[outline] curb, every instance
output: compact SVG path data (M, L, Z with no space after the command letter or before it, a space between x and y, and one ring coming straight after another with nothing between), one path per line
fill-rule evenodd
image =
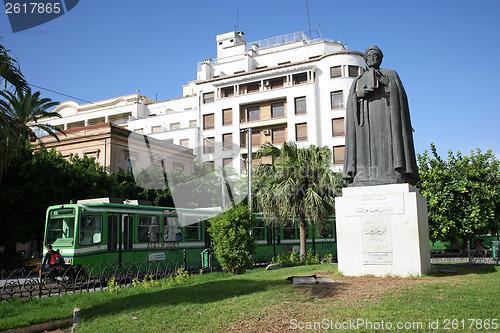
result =
M0 333L34 333L57 330L61 328L72 327L71 333L72 332L80 320L79 314L80 308L75 307L73 317L65 319L50 321L51 322L42 323L20 328L11 329L3 331L0 331Z
M62 327L71 327L73 324L73 318L67 318L69 319L56 320L49 322L38 324L33 325L25 327L7 330L5 331L1 331L1 333L35 333L54 330L58 329Z

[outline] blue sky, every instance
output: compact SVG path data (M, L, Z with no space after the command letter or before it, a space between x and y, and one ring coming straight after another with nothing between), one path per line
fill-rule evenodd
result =
M234 30L237 23L249 42L298 31L309 31L306 0L242 1L90 0L81 0L75 8L61 17L42 25L22 32L12 33L7 16L2 8L0 15L0 43L12 51L29 83L92 102L133 93L139 88L142 94L154 99L163 100L182 96L182 84L196 79L196 64L204 59L216 57L215 35ZM495 59L500 53L500 1L495 0L345 1L308 0L310 23L313 31L320 26L323 37L344 43L352 50L363 51L370 45L378 45L384 53L382 67L395 69L399 73L408 94L412 119L416 151L423 152L432 142L436 143L440 154L445 155L450 150L468 153L473 149L480 148L484 151L490 148L500 157L500 103L498 87L500 71ZM42 91L43 96L62 102L70 98L34 88Z

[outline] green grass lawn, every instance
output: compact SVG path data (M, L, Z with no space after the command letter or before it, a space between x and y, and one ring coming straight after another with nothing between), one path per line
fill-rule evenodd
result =
M221 273L195 275L181 283L167 283L152 287L121 288L117 293L97 292L29 300L17 300L0 303L0 330L51 320L71 317L74 306L81 307L81 321L77 328L79 332L284 332L302 328L313 333L327 329L347 331L433 332L446 331L446 327L455 332L485 331L488 326L491 331L500 330L500 275L499 266L435 265L439 268L460 270L455 274L437 272L421 278L365 277L358 278L339 276L336 272L336 265L317 265L289 268L272 271L257 269L238 276ZM335 284L309 285L294 286L287 282L286 278L293 275L305 275L314 273L331 277L335 280Z

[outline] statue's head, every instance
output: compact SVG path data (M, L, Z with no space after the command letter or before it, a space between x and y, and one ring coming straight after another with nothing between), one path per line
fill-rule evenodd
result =
M383 55L382 51L376 46L370 46L365 50L365 54L364 58L366 63L367 63L368 67L373 68L371 67L378 69L382 63Z

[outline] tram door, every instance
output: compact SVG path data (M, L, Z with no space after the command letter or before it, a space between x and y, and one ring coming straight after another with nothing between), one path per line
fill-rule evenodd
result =
M108 252L106 256L106 263L119 263L118 243L119 237L119 232L118 234L119 226L119 215L108 215L108 239L107 248Z
M134 238L133 233L134 227L133 229L133 225L134 216L131 214L121 214L121 231L120 235L121 239L120 245L121 244L119 252L120 256L119 262L126 262L131 263L135 261L135 254L133 248L133 240Z
M129 214L114 214L108 216L108 248L107 261L120 264L123 262L134 262L135 258L133 247L133 215Z

